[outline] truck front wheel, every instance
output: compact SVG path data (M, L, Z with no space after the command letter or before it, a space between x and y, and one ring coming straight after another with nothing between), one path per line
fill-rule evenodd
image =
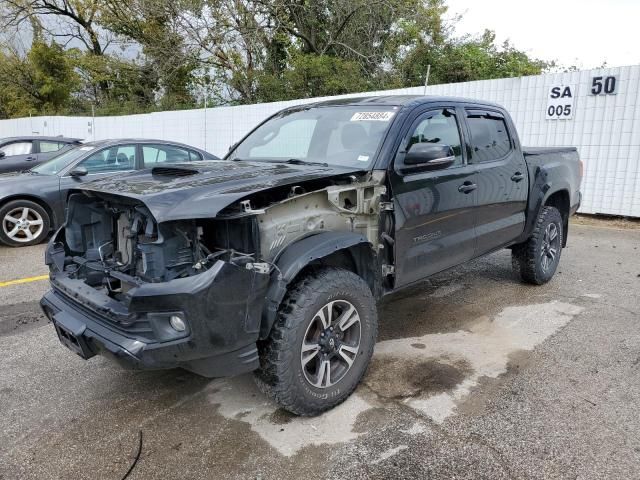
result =
M320 414L345 400L354 390L364 375L371 358L377 334L377 315L375 301L367 284L358 276L350 271L334 268L325 268L307 276L295 284L288 293L279 310L278 317L268 339L259 345L261 367L256 373L256 380L262 391L270 396L285 409L297 415L309 416Z
M515 271L519 273L522 280L528 283L540 285L548 282L553 276L559 263L563 242L563 221L560 212L554 207L545 206L541 210L536 221L532 235L527 242L512 247L512 263Z

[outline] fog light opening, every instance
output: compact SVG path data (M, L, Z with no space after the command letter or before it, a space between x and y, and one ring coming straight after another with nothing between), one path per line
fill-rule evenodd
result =
M172 315L170 318L170 324L173 329L179 332L182 332L186 330L186 325L183 319L180 317L176 315Z

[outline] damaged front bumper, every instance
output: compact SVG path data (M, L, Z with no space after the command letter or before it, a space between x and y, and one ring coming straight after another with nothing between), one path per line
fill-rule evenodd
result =
M262 309L270 276L220 260L199 275L157 283L143 283L127 291L127 301L119 301L77 279L70 278L65 272L51 270L51 289L41 300L42 309L55 326L61 342L84 359L99 354L112 358L125 367L137 369L162 369L179 367L207 377L229 376L254 370L259 366L256 342L258 338ZM180 317L182 332L171 325L171 316Z

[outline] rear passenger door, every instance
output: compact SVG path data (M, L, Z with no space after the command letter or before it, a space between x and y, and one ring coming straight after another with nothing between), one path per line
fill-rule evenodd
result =
M36 156L33 152L33 141L13 141L15 142L8 143L0 147L0 151L4 152L4 156L0 158L0 173L18 171L28 169L35 165Z
M515 136L511 134L513 127L505 116L497 110L490 109L466 108L466 118L471 152L470 161L477 169L477 194L476 215L477 255L481 255L504 246L517 238L524 231L526 205L528 192L527 168Z
M438 107L419 113L409 128L396 155L390 181L394 200L395 236L395 286L400 287L418 281L430 275L473 258L475 251L475 198L476 182L475 167L467 164L460 115L465 112L452 107ZM419 166L408 166L403 163L406 154L414 143L429 143L451 146L456 160L446 168L431 171Z

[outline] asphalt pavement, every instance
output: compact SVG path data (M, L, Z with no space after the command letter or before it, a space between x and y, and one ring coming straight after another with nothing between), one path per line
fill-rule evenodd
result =
M249 375L228 379L208 380L183 371L127 372L99 357L84 361L59 344L53 328L38 310L37 301L47 287L42 245L19 250L0 247L0 479L121 479L129 472L128 479L247 479L562 478L579 479L640 478L640 227L612 228L609 222L594 221L587 225L573 224L557 275L548 285L537 287L522 284L512 275L509 251L503 251L443 273L418 286L387 299L379 308L380 334L372 365L363 383L346 403L317 418L296 418L261 396Z

